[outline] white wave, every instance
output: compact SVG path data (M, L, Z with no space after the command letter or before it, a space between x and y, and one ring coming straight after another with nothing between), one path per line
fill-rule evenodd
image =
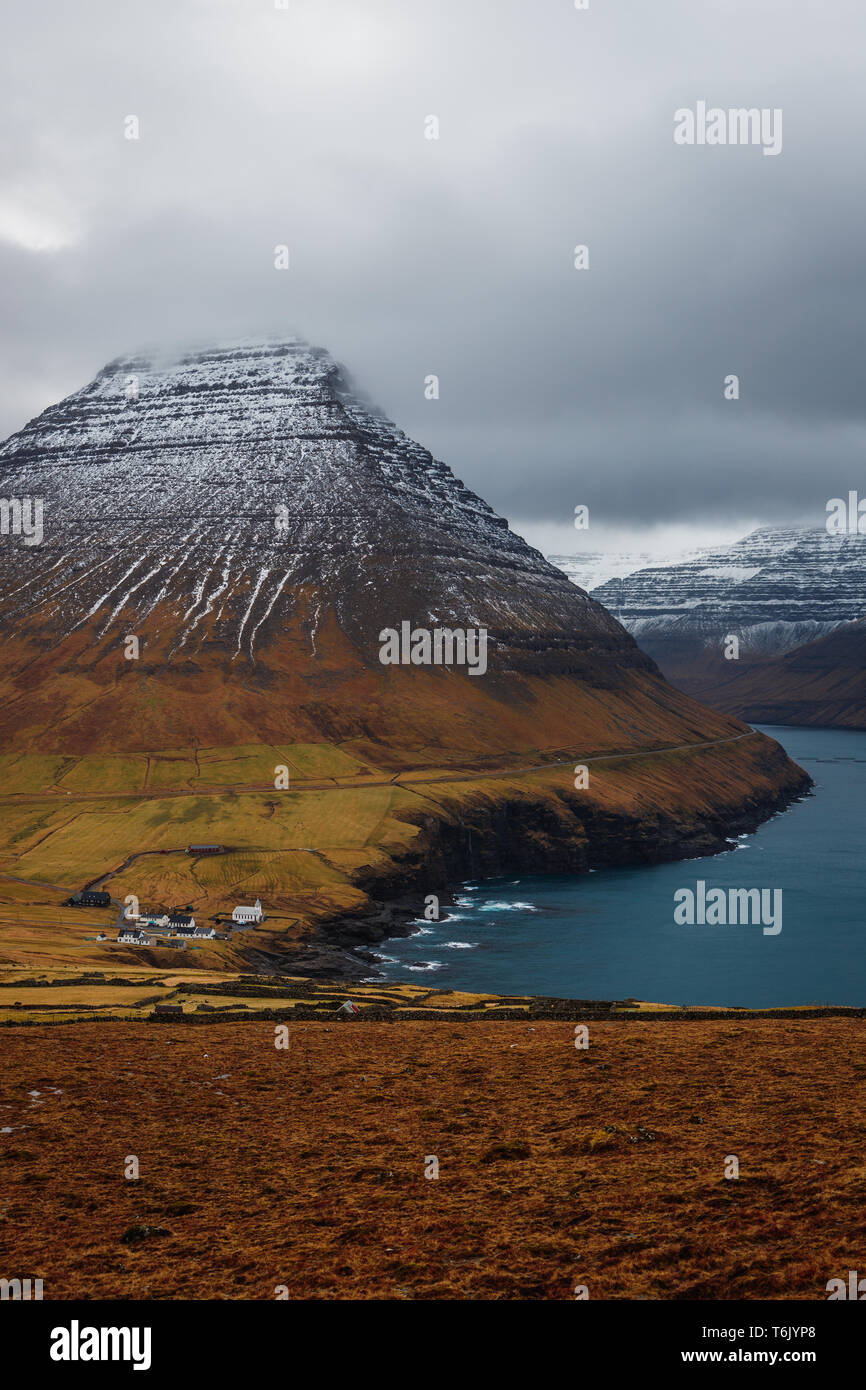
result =
M532 904L523 902L515 902L511 903L503 901L496 901L481 905L478 910L481 912L508 911L528 911L535 912L539 909Z
M447 941L440 944L443 948L458 949L474 949L481 943L458 941Z
M434 961L420 963L416 965L406 966L407 970L415 972L419 972L434 971L442 968L442 962Z

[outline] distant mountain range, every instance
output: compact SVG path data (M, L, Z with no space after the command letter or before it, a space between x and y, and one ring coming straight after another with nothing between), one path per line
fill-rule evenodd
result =
M627 576L641 570L667 564L674 564L703 555L707 551L697 550L687 555L660 556L651 552L619 552L589 551L572 555L552 554L546 558L559 568L581 589L590 592L611 580Z
M762 662L748 663L739 670L731 669L729 680L721 682L712 702L717 708L739 713L752 722L846 727L860 729L866 728L866 619L836 627L830 634Z
M806 529L762 527L731 546L716 548L680 563L648 567L596 586L591 594L619 619L674 684L717 708L749 720L866 727L866 677L863 673L861 617L866 613L866 536L832 536L823 528ZM738 657L726 656L732 636L737 638Z

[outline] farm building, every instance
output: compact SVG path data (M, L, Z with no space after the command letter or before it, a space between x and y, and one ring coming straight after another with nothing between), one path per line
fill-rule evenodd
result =
M239 905L234 908L232 915L232 921L237 925L246 925L260 923L263 917L263 910L260 900L257 899L255 904L251 906Z
M188 846L186 853L193 855L199 855L218 854L222 852L223 848L221 845L211 844L192 844Z
M112 904L109 892L98 890L82 890L81 894L74 894L69 901L71 905L90 907L108 907Z

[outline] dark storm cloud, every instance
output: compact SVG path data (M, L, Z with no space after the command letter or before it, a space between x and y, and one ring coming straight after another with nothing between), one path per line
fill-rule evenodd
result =
M25 5L10 10L0 71L4 109L0 206L2 434L89 379L107 359L143 345L270 332L297 332L329 348L400 425L444 458L462 478L515 522L567 524L577 501L607 524L822 519L825 500L864 479L863 116L862 54L866 19L855 0L821 10L805 0L733 0L721 7L684 0L593 0L583 13L568 0L294 1L282 12L269 0L187 0ZM774 158L755 148L676 147L672 113L697 103L783 109L783 151ZM290 246L291 270L273 270L273 246ZM572 268L575 244L590 246L590 271ZM722 399L726 374L740 376L741 400ZM440 376L440 400L423 399L426 374ZM140 118L140 140L123 139L124 116ZM427 114L441 120L440 140L423 139Z

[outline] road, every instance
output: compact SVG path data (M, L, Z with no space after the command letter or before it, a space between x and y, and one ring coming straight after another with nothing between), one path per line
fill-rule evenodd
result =
M288 791L296 793L330 790L348 790L397 786L412 789L417 786L511 777L558 767L571 763L590 764L666 755L677 752L709 749L756 737L765 737L751 729L746 733L722 739L639 750L620 750L601 754L576 752L554 760L535 764L523 764L486 771L463 769L453 772L426 775L410 772L397 772L386 778L318 779L304 779L291 782ZM65 801L132 799L137 801L169 799L179 797L221 796L231 793L242 795L276 791L272 783L222 784L199 789L167 789L156 792L131 791L87 792L70 793L59 789L53 791L8 793L0 795L0 802L42 799Z

